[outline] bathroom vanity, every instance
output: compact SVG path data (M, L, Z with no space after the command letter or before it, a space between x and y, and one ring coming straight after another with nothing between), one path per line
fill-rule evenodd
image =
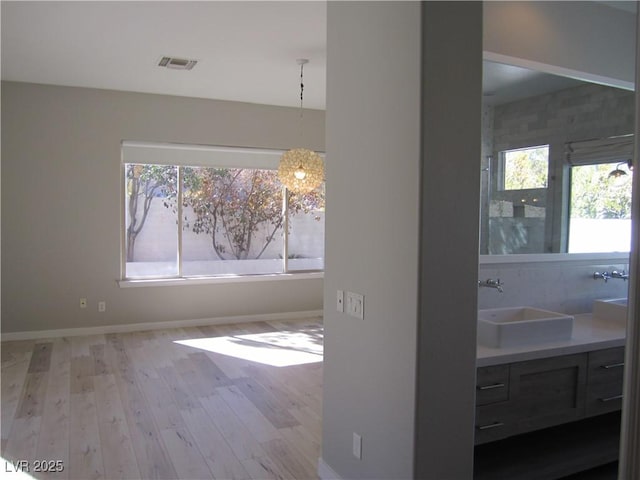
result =
M505 478L514 479L544 478L550 480L617 460L624 358L625 323L606 320L586 314L575 316L571 339L507 348L494 348L478 345L477 360L475 460L475 479Z

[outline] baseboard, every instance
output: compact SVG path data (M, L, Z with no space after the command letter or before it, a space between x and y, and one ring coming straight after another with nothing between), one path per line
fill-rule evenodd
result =
M220 317L200 319L139 323L116 325L45 330L1 333L1 341L28 340L37 339L115 333L122 333L139 331L202 326L280 320L289 320L322 317L322 310L275 313Z
M318 475L321 480L341 480L340 476L324 461L321 456L318 461Z

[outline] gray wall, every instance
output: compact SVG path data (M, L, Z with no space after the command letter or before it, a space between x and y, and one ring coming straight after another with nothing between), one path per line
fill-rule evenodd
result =
M481 153L482 7L481 2L426 2L423 7L423 72L422 115L421 240L417 396L416 411L415 478L451 480L472 478L475 408L477 287L480 172L478 161Z
M414 418L418 259L420 124L420 4L416 2L328 2L327 157L335 160L327 165L325 308L325 344L322 457L341 478L411 478L413 470ZM360 293L365 296L364 321L336 312L336 293L338 289ZM355 431L362 436L362 460L352 456L352 436Z
M132 140L258 147L285 149L299 142L298 109L156 95L2 82L2 333L10 332L96 326L316 310L322 308L322 279L120 289L116 282L120 277L121 189L120 141ZM305 114L305 143L311 148L324 151L324 112L308 110ZM107 312L98 314L96 307L99 300L107 301ZM82 310L78 307L80 297L89 299L89 308Z
M475 331L479 173L476 162L480 153L481 3L434 2L422 5L423 13L417 3L391 3L329 4L327 150L340 168L327 168L327 264L325 280L325 371L323 431L323 459L343 478L465 478L471 475L473 444L473 398L475 371ZM335 290L348 289L365 294L365 318L362 322L335 312ZM352 432L363 435L363 459L358 461L351 454ZM364 177L370 189L360 189L356 197L351 179ZM420 78L431 88L424 93L421 117L415 107L420 101ZM465 171L476 173L462 178L449 168L453 160ZM443 220L451 218L451 211L461 212L454 224L443 225ZM418 214L419 191L416 179L420 173L423 200ZM417 237L420 241L422 260L416 265ZM455 27L462 33L453 42L448 33ZM477 142L461 142L460 138L476 138ZM376 209L389 213L376 218ZM422 49L417 42L423 30ZM415 405L411 394L418 393ZM379 255L390 250L394 255Z
M640 220L640 201L636 200L632 206L632 218L636 221L632 221L629 292L627 336L625 354L625 366L623 410L620 447L619 478L640 478L640 458L637 454L640 449L640 396ZM640 122L636 122L635 131L635 164L638 169L638 155L640 151ZM636 40L636 78L640 78L640 35ZM633 190L636 195L640 195L640 175L636 174L633 179ZM640 97L636 96L635 102L636 108L636 119L640 118ZM637 28L640 29L640 15L636 15Z

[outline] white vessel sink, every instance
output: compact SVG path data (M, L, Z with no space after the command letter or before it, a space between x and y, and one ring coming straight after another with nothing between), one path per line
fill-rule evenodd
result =
M478 310L478 342L485 346L498 348L537 344L548 342L567 340L572 336L574 317L531 307L511 307L505 308Z
M595 300L593 304L593 315L595 318L622 323L626 323L627 319L627 298L616 298L618 299Z

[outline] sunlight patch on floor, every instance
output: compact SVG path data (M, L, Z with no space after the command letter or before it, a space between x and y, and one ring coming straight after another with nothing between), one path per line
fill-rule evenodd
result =
M277 367L281 367L321 362L323 358L323 350L321 336L312 332L307 333L303 331L279 331L263 333L234 335L219 337L199 338L175 341L175 343L220 354Z

